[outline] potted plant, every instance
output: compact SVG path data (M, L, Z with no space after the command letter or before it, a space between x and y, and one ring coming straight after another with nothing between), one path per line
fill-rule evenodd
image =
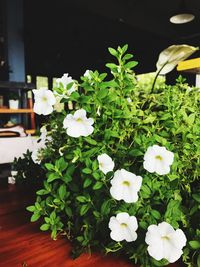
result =
M59 234L65 235L74 245L74 257L78 256L81 252L96 249L109 253L121 254L135 264L146 267L165 266L181 259L185 266L200 266L199 250L200 246L199 213L200 192L199 183L200 113L199 92L197 88L189 87L184 78L178 77L174 86L168 85L162 80L159 87L154 80L147 86L142 86L132 69L136 66L138 62L132 60L133 54L127 53L128 45L114 49L109 47L109 52L115 59L115 63L106 63L111 75L111 79L107 79L107 74L96 71L86 71L79 82L74 80L67 74L57 80L57 84L52 91L45 89L34 90L35 99L34 110L37 114L50 115L48 122L41 130L39 141L29 157L22 158L14 164L14 168L17 172L16 181L29 182L39 180L43 184L36 194L36 202L27 208L32 213L31 221L41 220L41 231L50 231L52 238L56 239ZM166 52L162 61L166 70L168 62L173 68L177 64L172 59L178 57L170 51L171 60L166 60ZM183 50L181 55L185 56L184 49L189 47L181 47L177 50ZM73 104L73 110L67 109L69 102ZM57 110L58 103L64 103L61 107ZM29 162L33 166L30 173ZM196 50L192 48L189 54Z
M12 109L18 109L19 107L19 93L17 92L11 91L8 96L9 98L9 108Z

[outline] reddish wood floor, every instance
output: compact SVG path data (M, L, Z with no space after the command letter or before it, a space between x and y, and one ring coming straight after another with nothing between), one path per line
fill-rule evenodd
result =
M98 254L94 254L91 256L84 254L74 261L70 257L71 246L65 239L60 239L56 241L51 240L48 233L41 232L37 223L29 223L30 213L25 210L26 206L33 203L33 193L28 190L21 187L16 189L16 187L12 185L0 185L0 266L3 267L56 267L93 267L91 266L100 267L134 267L122 259L116 258L112 256L106 257ZM170 267L177 267L177 265L170 265Z

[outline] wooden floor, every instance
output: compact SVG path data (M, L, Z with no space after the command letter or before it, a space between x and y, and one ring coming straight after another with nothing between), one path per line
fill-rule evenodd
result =
M2 184L0 182L0 267L48 267L93 267L91 266L100 267L134 267L122 259L116 258L112 256L103 256L99 254L94 254L91 256L84 254L74 261L70 257L71 246L66 239L60 239L56 241L51 240L49 233L44 233L40 231L37 223L30 223L30 213L25 210L26 206L33 203L34 195L28 188L16 187L12 185ZM177 265L169 265L172 267L179 266Z

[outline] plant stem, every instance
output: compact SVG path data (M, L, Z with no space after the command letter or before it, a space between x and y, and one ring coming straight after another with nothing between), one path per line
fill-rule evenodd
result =
M153 82L151 92L149 93L153 93L156 81L160 73L165 66L168 62L167 60L167 62L163 64L163 65L158 72L157 72Z

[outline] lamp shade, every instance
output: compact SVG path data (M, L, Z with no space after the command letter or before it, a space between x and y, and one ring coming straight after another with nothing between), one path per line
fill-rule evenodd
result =
M194 20L195 17L194 14L190 13L181 13L174 15L170 17L170 22L174 24L182 24L187 23L193 20Z
M189 10L188 9L186 6L186 4L184 0L182 0L180 3L180 5L178 9L174 14L173 12L173 14L169 19L171 23L176 24L182 24L190 22L195 19L195 15Z

